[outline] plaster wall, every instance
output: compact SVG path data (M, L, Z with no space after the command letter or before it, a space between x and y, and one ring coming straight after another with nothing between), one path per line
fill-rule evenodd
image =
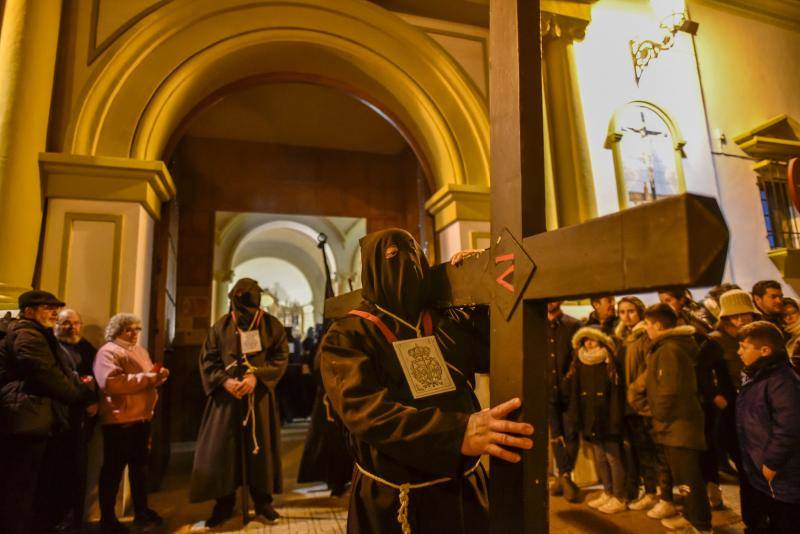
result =
M136 203L62 199L51 199L48 204L48 212L44 243L41 288L59 295L67 304L82 315L86 337L96 345L102 345L104 328L111 316L120 312L134 313L143 320L142 344L147 348L150 311L150 288L154 223L142 206ZM116 231L119 236L118 255L115 248Z
M720 201L731 232L730 256L733 279L746 289L760 279L780 279L780 273L767 256L769 246L753 164L730 140L740 134L780 114L785 114L800 120L800 96L797 90L800 84L800 27L790 28L785 22L735 10L711 2L691 0L689 4L692 19L701 25L696 39L697 55L705 96L709 123L714 145L714 158L720 185ZM729 142L719 141L724 136ZM786 284L785 290L792 291Z
M490 239L490 223L487 221L458 221L443 229L438 233L439 253L440 262L448 261L451 256L463 249L476 248L488 248Z
M596 192L598 216L619 211L616 180L612 151L604 148L610 120L616 111L632 101L641 100L653 103L666 111L677 125L686 141L683 165L686 181L686 191L716 197L718 193L708 137L700 85L691 38L686 33L678 33L675 46L651 62L637 87L628 43L632 39L660 39L662 32L659 28L660 15L653 11L650 2L623 0L601 0L592 8L592 21L587 30L585 39L574 46Z
M488 57L488 29L423 17L401 14L397 14L402 18L414 26L422 30L435 41L456 61L476 86L484 97L488 99L488 78L489 74Z

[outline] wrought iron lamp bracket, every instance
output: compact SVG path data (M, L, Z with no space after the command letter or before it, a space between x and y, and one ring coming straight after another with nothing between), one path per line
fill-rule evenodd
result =
M673 47L676 39L676 35L679 31L683 31L693 34L697 31L697 23L689 19L684 11L679 13L673 13L662 20L659 26L663 31L663 36L660 41L647 39L639 41L632 39L629 42L629 47L634 67L635 82L638 86L645 70L651 61L657 58L660 53Z

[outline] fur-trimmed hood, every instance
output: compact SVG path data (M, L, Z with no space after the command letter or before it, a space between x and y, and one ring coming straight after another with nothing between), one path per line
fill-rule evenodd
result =
M696 331L695 327L688 325L681 325L670 329L662 330L658 335L653 341L655 343L660 342L666 339L671 337L688 336L693 336Z
M617 343L612 337L604 333L599 327L586 326L579 329L572 338L572 345L574 349L579 349L584 338L588 338L593 339L607 348L612 354L616 352L617 348Z
M615 336L620 339L624 340L628 340L629 337L637 337L644 333L645 335L646 333L644 320L639 322L630 328L621 321L617 325L614 332Z

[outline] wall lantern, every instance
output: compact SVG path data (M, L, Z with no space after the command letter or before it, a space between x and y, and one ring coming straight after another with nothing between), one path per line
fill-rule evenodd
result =
M675 43L675 36L680 31L695 35L698 28L698 23L689 19L686 11L674 11L661 20L660 27L663 33L663 37L659 41L646 39L639 41L633 39L628 42L634 67L635 81L638 86L646 68L652 60L658 57L660 53L673 47Z

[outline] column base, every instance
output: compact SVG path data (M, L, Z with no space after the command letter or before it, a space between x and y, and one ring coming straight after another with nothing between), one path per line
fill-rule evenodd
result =
M14 310L18 309L18 296L21 294L32 289L29 287L14 287L0 282L0 310Z

